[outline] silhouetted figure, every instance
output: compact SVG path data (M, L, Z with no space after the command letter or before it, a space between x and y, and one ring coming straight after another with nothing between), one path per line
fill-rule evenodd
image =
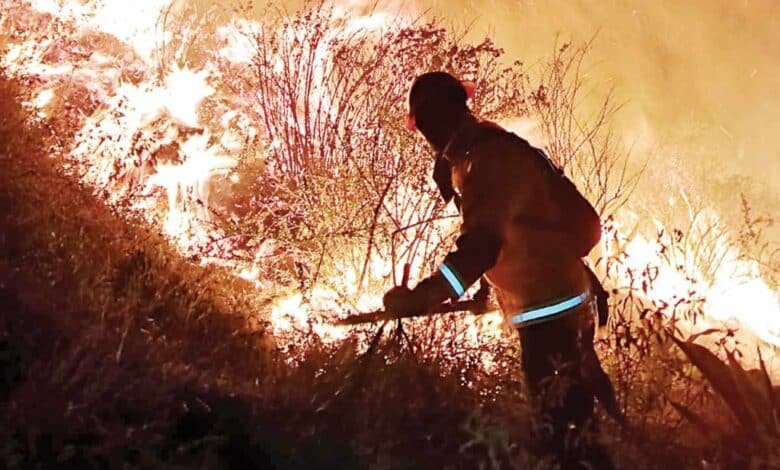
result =
M445 200L454 199L461 212L463 221L456 250L447 255L439 271L412 288L396 287L385 294L385 308L399 313L421 312L448 299L457 299L483 275L493 288L506 320L518 329L522 347L521 363L532 399L539 412L534 447L539 456L552 457L563 468L612 468L611 462L595 439L593 416L595 395L614 417L621 419L612 386L593 349L596 294L604 295L601 285L582 260L600 239L600 220L594 209L544 153L521 138L492 123L478 120L466 105L476 90L473 83L460 81L445 73L435 72L417 77L410 91L407 128L420 131L436 151L434 177Z

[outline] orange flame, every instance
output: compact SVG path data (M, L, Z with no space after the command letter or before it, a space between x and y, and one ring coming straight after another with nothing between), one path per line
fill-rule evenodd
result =
M154 65L156 45L170 37L156 30L158 15L171 5L171 0L149 0L132 2L32 0L32 7L74 25L81 32L95 30L114 36L138 57L112 57L109 51L96 50L86 59L68 58L66 50L58 61L49 57L57 39L38 37L32 31L27 41L10 42L0 64L15 75L36 77L41 81L28 105L46 119L59 94L57 84L74 78L102 104L86 120L62 165L76 165L78 176L99 191L108 192L107 202L116 203L126 198L127 186L113 184L118 177L134 181L133 207L170 237L186 253L197 244L210 243L210 185L225 178L238 179L235 170L247 136L251 139L259 132L250 118L234 108L222 114L219 123L202 122L203 103L217 93L219 77L217 65L209 60L198 70L178 63L167 68L161 81ZM780 308L777 295L761 278L756 266L740 259L738 252L726 246L717 247L726 253L722 264L709 280L692 265L681 271L660 255L655 245L639 234L631 238L619 232L619 241L625 244L626 268L637 271L651 264L659 267L658 276L645 294L652 299L669 301L687 296L692 289L703 293L708 299L705 311L712 319L723 321L736 318L765 341L780 345ZM361 270L347 262L349 247L344 247L344 263L336 268L323 283L305 294L295 291L278 297L269 312L275 335L295 341L296 335L314 333L324 342L337 342L351 335L349 329L331 325L332 313L346 310L367 311L380 307L382 286L361 285ZM252 50L244 43L247 34L257 30L259 24L241 18L217 29L217 42L212 57L245 64L252 61ZM390 14L378 10L366 15L351 15L351 7L339 6L331 38L315 54L319 62L330 61L328 45L340 35L384 29ZM495 313L476 318L464 316L466 340L471 344L503 339L501 314ZM135 141L143 138L159 146L170 144L176 149L167 161L139 162ZM219 263L233 268L236 276L261 283L261 262L233 263L224 259ZM369 269L378 278L394 269L387 260L371 257ZM541 138L533 122L523 118L509 124ZM153 195L157 189L165 193L167 204L161 213ZM117 71L115 62L130 69L141 66L139 77L128 79L129 70ZM425 272L420 260L412 260L412 272ZM405 187L399 194L400 201L407 197L414 189ZM318 95L327 104L327 89ZM606 244L603 250L608 253L615 248Z

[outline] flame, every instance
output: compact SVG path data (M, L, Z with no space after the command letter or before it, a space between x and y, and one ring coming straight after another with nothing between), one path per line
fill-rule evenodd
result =
M248 64L252 62L255 53L253 45L248 38L259 33L259 24L255 22L244 19L237 19L227 26L222 26L217 29L217 37L220 42L224 44L218 51L217 55L235 64Z
M236 160L220 154L217 146L209 145L210 135L207 131L201 135L191 137L183 143L181 151L184 161L180 164L162 164L157 167L157 172L148 178L147 185L151 188L158 186L164 188L168 196L168 212L164 225L165 233L174 238L182 236L187 228L195 224L195 220L190 216L195 216L201 220L210 221L210 216L208 211L209 193L208 184L213 177L220 173L224 173L236 166ZM199 202L194 209L187 210L183 207L186 202L185 193L192 199Z
M240 17L216 28L215 39L203 62L172 61L160 68L158 46L173 37L159 27L159 16L173 6L172 0L117 1L31 0L31 10L22 10L42 26L29 28L24 38L10 39L0 65L15 76L36 78L29 105L37 110L41 119L55 117L56 109L76 89L98 105L83 117L73 145L61 158L63 166L118 208L135 211L168 236L181 251L203 263L217 263L232 270L236 277L250 281L262 292L271 281L264 279L263 259L272 242L256 247L245 262L232 261L225 246L215 243L225 235L213 224L213 186L241 183L240 156L263 131L238 97L223 97L220 63L251 65L255 55L248 38L258 33L261 23ZM630 235L618 223L615 247L606 235L604 253L623 251L623 270L617 275L622 283L631 283L633 275L655 265L657 272L643 294L650 300L669 303L691 297L691 291L708 300L703 307L708 318L719 321L737 320L767 342L780 345L780 310L777 294L762 278L754 262L745 261L733 247L716 243L712 248L724 252L723 261L713 273L700 269L695 259L685 259L681 267L659 252L659 245L641 234ZM332 325L332 319L344 312L370 311L381 307L381 294L395 269L388 258L375 254L369 258L366 277L362 263L354 262L357 247L338 247L340 258L320 282L306 292L291 290L275 298L269 316L275 336L291 344L300 343L312 334L326 344L336 343L355 334L352 329ZM334 43L343 37L364 32L372 34L386 28L395 16L387 9L358 14L365 2L337 4L332 27L314 52L316 83L324 82ZM477 345L506 339L502 316L496 312L479 317L464 315L459 335L463 345ZM98 41L87 48L74 47L47 29L44 12L74 29L74 41ZM393 208L406 220L415 220L415 205L405 203L418 197L417 188L400 187ZM504 123L540 147L545 143L534 120L524 117ZM335 114L335 105L323 85L312 98ZM115 38L122 46L107 46L90 34L96 31ZM418 258L410 258L411 272L425 274L429 268ZM399 251L407 250L417 234L411 229L399 243ZM291 41L300 31L288 24L283 32ZM444 222L442 233L450 233L457 221ZM268 145L272 150L281 137L272 135ZM494 366L490 356L482 357L486 368ZM277 57L274 63L281 73L284 61ZM2 17L0 24L5 29L11 20Z
M626 258L626 268L635 272L640 272L648 266L655 266L659 268L655 279L647 290L647 297L654 300L663 301L674 300L687 297L691 291L698 291L702 284L687 276L685 272L670 265L665 259L661 258L658 252L658 245L649 241L641 235L636 235L625 248Z
M316 309L339 309L338 300L333 291L316 287L310 294L309 300L305 301L302 293L296 292L278 299L273 305L270 318L275 336L279 338L285 338L291 342L297 342L294 334L298 331L306 334L313 333L324 343L331 343L345 339L349 336L348 328L334 325L322 319L314 313Z
M44 90L39 93L33 102L33 105L37 108L42 109L46 107L52 100L54 98L55 94L53 89L49 88Z
M209 84L207 78L209 73L208 69L193 71L186 68L180 69L176 65L173 70L166 78L164 86L158 89L148 98L160 100L161 107L168 111L174 119L187 127L199 127L198 110L203 100L214 93L214 89Z
M777 295L761 276L758 265L755 261L739 260L736 252L730 251L728 257L725 261L723 266L718 272L707 294L707 313L710 317L724 322L734 320L748 328L765 341L772 344L780 345L780 299Z
M159 42L166 39L170 33L164 32L158 33L157 28L158 20L162 12L171 5L172 0L136 0L132 2L115 1L109 0L81 2L76 0L32 0L32 7L36 10L54 15L64 20L70 20L79 23L83 30L94 29L111 35L123 42L132 46L137 53L142 57L150 59Z
M735 323L749 330L765 342L780 346L780 297L762 278L757 262L743 259L739 251L720 238L709 247L708 254L720 252L723 256L713 272L705 273L694 259L673 259L661 255L661 244L650 241L639 233L629 238L617 225L618 237L625 245L624 270L620 274L623 283L636 282L636 275L649 267L654 267L653 280L647 286L644 294L648 299L665 304L673 304L681 299L689 299L693 296L702 300L702 309L707 322ZM616 250L607 240L605 251ZM663 228L662 224L656 220L657 227ZM698 233L694 224L694 237Z

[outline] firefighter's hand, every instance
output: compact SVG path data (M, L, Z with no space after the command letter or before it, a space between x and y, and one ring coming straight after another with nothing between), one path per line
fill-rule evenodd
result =
M420 293L403 286L397 286L388 291L383 298L383 303L386 311L400 315L406 315L422 313L427 309L426 301Z

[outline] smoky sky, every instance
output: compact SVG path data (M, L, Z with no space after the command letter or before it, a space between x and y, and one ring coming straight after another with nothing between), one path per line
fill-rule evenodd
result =
M531 62L550 52L557 41L583 42L595 37L587 68L588 80L595 88L592 98L596 101L602 91L614 86L618 101L626 104L614 123L627 143L635 146L635 154L649 160L648 176L651 180L663 177L681 183L730 185L729 181L738 181L756 197L762 197L772 211L778 207L777 183L780 178L780 2L772 0L550 0L495 0L482 2L459 0L423 0L419 4L458 24L474 20L474 36L489 34L510 54Z
M433 15L458 29L470 24L472 40L489 35L507 52L507 57L531 64L549 55L555 45L569 40L575 44L594 39L585 70L590 93L583 98L583 110L595 105L609 88L614 88L616 100L624 105L613 124L626 144L633 147L635 158L647 161L646 186L664 186L663 191L673 191L676 185L701 194L746 193L766 211L780 213L780 191L776 190L780 172L780 0L762 0L384 0L378 8L422 12ZM359 8L374 1L342 0L337 3ZM291 10L297 9L301 2L281 2Z

